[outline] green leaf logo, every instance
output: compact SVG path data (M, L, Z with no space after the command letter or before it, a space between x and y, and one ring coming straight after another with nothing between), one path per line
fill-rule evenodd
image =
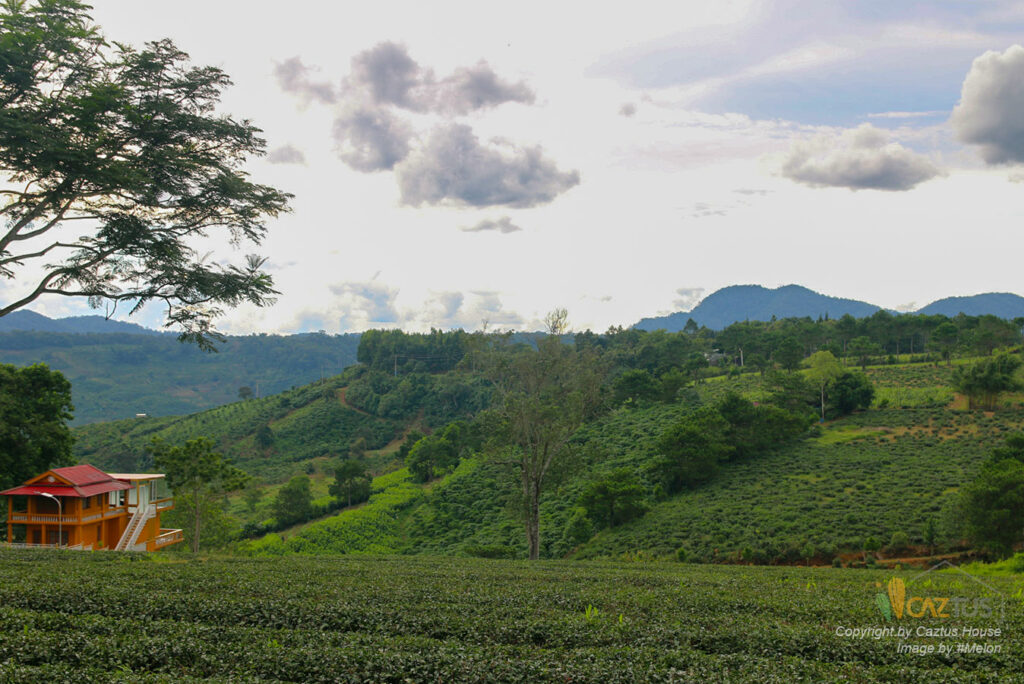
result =
M887 621L892 621L892 614L890 601L887 595L883 593L876 593L876 604L880 611Z

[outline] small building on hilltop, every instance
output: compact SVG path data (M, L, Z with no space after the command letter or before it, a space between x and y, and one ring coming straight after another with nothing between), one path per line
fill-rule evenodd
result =
M78 465L52 469L0 494L7 497L7 541L9 545L32 547L57 547L83 550L102 549L125 551L155 551L183 540L182 530L161 528L161 513L173 508L173 499L169 494L163 474L109 474L91 465Z

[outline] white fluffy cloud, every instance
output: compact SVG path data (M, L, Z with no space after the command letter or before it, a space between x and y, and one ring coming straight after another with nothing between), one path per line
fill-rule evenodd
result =
M1024 162L1024 46L1014 45L1002 53L990 51L975 59L963 83L960 101L953 111L951 122L958 138L965 143L978 146L983 159L990 164Z
M844 131L837 135L820 135L810 140L794 142L781 167L782 175L794 181L816 187L844 187L853 190L870 189L892 191L904 191L943 173L928 157L914 152L891 140L889 132L867 124L863 124L857 128Z

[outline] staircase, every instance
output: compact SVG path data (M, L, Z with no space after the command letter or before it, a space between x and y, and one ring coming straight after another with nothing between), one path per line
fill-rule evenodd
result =
M118 551L124 551L129 549L135 545L141 532L144 527L146 522L156 514L156 506L152 504L137 507L115 549Z

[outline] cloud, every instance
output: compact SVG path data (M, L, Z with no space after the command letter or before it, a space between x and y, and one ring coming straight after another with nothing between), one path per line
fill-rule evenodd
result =
M334 103L339 98L333 86L326 82L312 82L308 76L315 70L302 64L300 57L296 56L275 65L274 73L279 85L285 92L297 95L306 102L314 100L326 104Z
M450 124L434 129L425 144L395 169L403 203L411 206L446 204L460 206L492 206L529 207L548 202L579 183L579 175L577 171L561 172L543 153L540 147L519 147L509 143L482 145L470 127L460 124Z
M504 216L497 220L485 219L470 227L461 227L462 232L479 232L498 231L504 234L520 231L523 229L517 225L513 224L508 216Z
M305 164L305 158L302 151L291 145L285 145L270 151L267 157L268 162L274 164Z
M619 115L626 117L631 117L635 115L637 110L635 103L624 103L619 110Z
M978 146L982 158L989 164L1024 162L1024 47L1013 45L1003 53L989 51L976 58L963 82L960 101L953 110L951 123L958 139L965 143Z
M690 311L695 305L699 303L706 288L692 287L684 287L676 289L676 293L680 298L673 300L673 304L679 311Z
M772 191L766 189L746 188L739 188L732 191L738 194L750 196L757 195L761 196L765 196L771 193Z
M535 95L525 82L514 83L501 79L484 60L471 67L460 67L444 79L436 80L431 70L423 67L410 57L405 46L390 42L384 42L353 56L351 73L346 82L346 96L352 98L361 98L365 93L376 105L390 105L417 112L430 112L448 115L464 115L477 110L494 107L507 102L534 103Z
M532 104L535 100L535 94L524 82L512 83L501 79L484 60L474 66L459 68L451 75L433 87L433 109L444 113L462 115L478 110L497 106L507 102L516 102L524 104Z
M717 207L706 202L698 202L693 205L691 217L696 218L700 218L712 216L725 216L728 212L728 208Z
M526 322L522 316L505 308L499 291L450 291L430 292L426 298L415 307L401 306L398 301L399 290L375 278L368 280L336 283L328 288L333 297L329 302L315 309L299 311L290 327L294 329L331 328L325 321L337 321L336 332L355 332L375 328L394 328L414 332L424 332L434 329L479 329L486 320L489 326L520 328Z
M946 110L933 110L929 111L897 111L868 113L867 118L893 119L908 119L923 118L948 115Z
M402 317L396 306L396 299L399 291L383 283L371 280L362 282L346 282L330 285L329 290L336 298L330 308L339 312L339 329L343 331L361 330L381 324L388 326L402 323Z
M890 140L888 132L868 124L863 124L857 128L844 131L838 135L820 135L809 141L799 141L793 144L781 167L782 175L794 181L816 187L845 187L852 190L869 189L892 191L904 191L943 173L928 157L916 153Z
M408 155L410 148L411 130L407 123L394 116L386 109L361 106L354 106L346 109L335 119L333 131L338 156L353 169L364 172L370 172L391 169Z
M404 46L389 42L383 42L352 57L352 69L346 85L350 96L355 90L356 96L361 91L367 92L375 104L389 104L408 109L419 111L425 109L424 94L420 92L425 78L431 78L409 55Z

